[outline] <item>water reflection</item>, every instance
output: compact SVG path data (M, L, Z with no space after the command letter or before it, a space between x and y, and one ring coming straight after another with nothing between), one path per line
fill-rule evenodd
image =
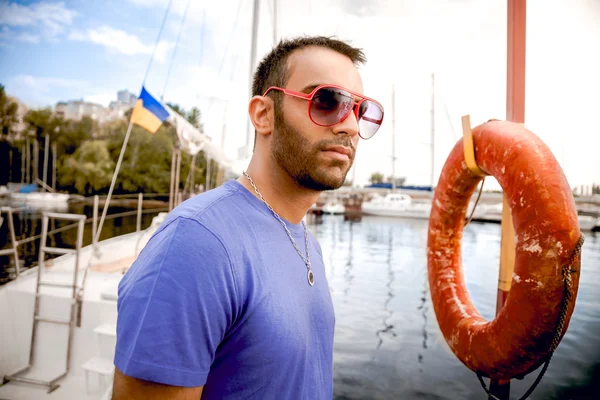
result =
M430 297L429 292L429 285L426 274L425 277L421 299L421 302L417 310L420 310L423 319L422 332L423 337L422 348L427 351L427 341L428 337L427 324L427 313L428 309L427 304L427 299ZM423 364L423 352L418 353L418 360L419 364ZM422 366L420 367L419 372L423 372Z
M308 225L321 243L336 314L336 327L334 347L334 399L481 399L486 397L474 373L466 368L451 352L440 331L431 305L426 261L427 221L364 217L359 223L326 216ZM596 398L588 394L600 389L592 380L600 378L600 309L600 234L587 236L582 254L583 260L577 304L568 331L556 352L546 374L530 399ZM494 319L500 245L500 225L472 223L464 230L462 251L466 284L475 305L484 317ZM516 396L524 393L536 377L532 374L521 381L512 380L512 393Z
M349 290L352 284L354 277L352 273L353 257L353 223L350 221L348 225L349 229L348 250L347 261L346 259L344 278L345 278L346 286L344 290L344 298L347 299Z
M388 235L387 258L386 262L387 268L387 284L386 282L387 294L386 300L384 303L384 310L386 311L386 315L383 320L383 324L384 328L377 331L375 335L379 338L376 348L379 349L383 342L383 338L382 334L390 333L393 338L397 336L393 329L394 329L394 325L389 322L393 315L393 310L389 308L390 303L394 296L394 292L392 286L394 279L394 274L392 260L392 249L393 239L392 229L391 225L388 230Z

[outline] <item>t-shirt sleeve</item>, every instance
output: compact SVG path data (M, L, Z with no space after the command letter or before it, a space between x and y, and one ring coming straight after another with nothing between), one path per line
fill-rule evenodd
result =
M229 256L223 243L205 227L195 220L180 217L171 222L152 238L119 284L117 334L115 366L126 375L169 385L188 387L201 386L205 384L217 348L235 319L238 304L235 281Z

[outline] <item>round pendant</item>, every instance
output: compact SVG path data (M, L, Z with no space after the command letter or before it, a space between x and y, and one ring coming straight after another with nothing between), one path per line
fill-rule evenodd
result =
M307 274L308 280L308 282L310 286L313 286L314 284L315 278L314 280L314 275L312 271L313 270L308 270L308 276Z

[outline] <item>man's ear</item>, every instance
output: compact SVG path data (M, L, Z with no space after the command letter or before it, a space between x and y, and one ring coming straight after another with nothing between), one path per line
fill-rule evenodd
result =
M272 133L274 126L274 103L272 99L268 97L259 96L255 96L249 101L248 111L250 119L257 133L257 134L265 136Z

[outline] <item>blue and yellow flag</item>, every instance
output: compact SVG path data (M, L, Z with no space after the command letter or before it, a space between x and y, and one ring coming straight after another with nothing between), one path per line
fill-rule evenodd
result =
M169 112L153 97L146 91L145 87L142 87L141 93L137 100L131 116L131 122L140 126L154 134L160 127L165 119L169 116Z

